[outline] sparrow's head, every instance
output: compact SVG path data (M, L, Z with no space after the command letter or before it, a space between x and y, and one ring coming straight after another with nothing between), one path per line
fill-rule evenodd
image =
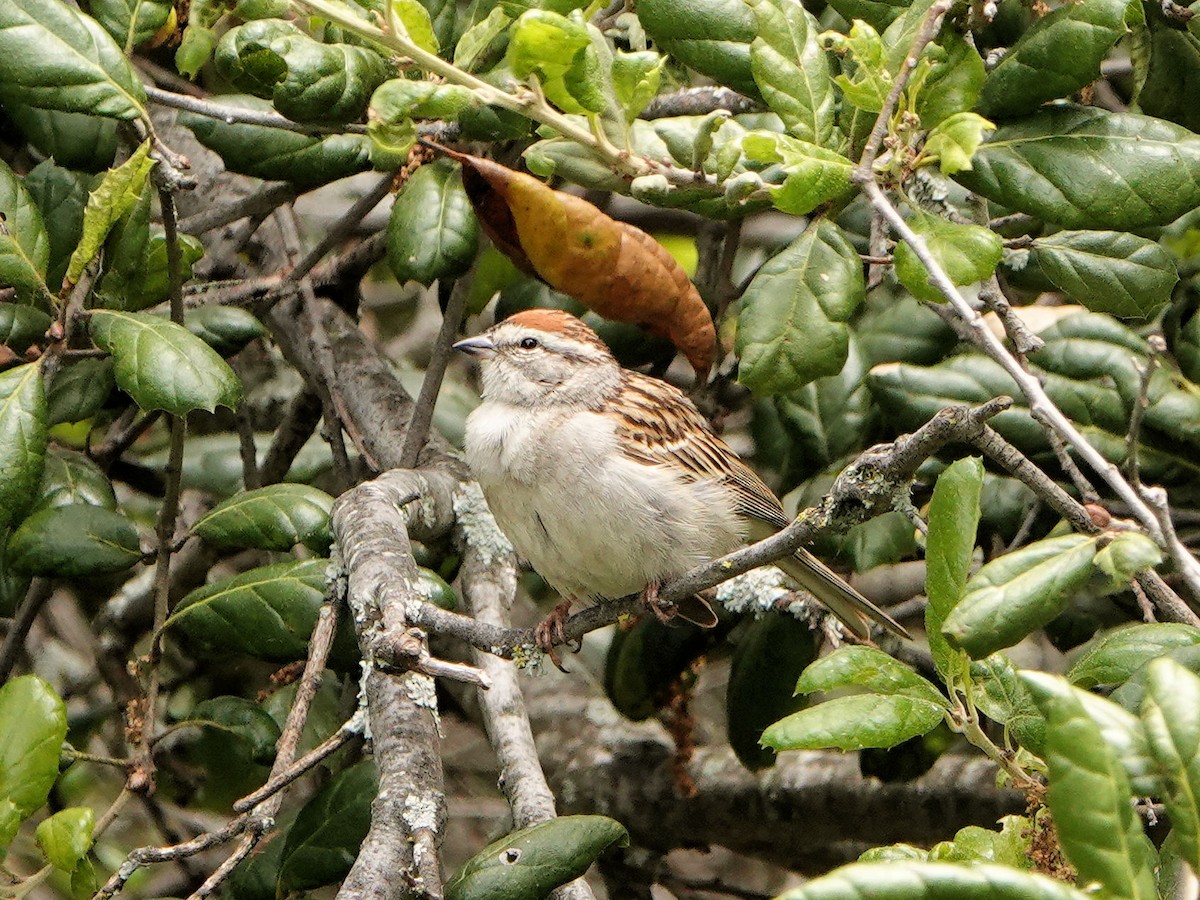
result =
M514 314L480 335L457 342L453 347L481 359L484 398L525 406L578 405L595 406L618 387L621 376L620 367L608 348L595 332L576 317L562 311L549 309L533 309Z

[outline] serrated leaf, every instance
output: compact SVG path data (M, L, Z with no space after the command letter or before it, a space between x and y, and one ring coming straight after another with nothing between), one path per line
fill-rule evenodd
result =
M1065 674L1070 683L1080 688L1089 689L1104 685L1120 685L1149 661L1174 649L1200 645L1200 628L1180 623L1154 623L1136 625L1112 630L1093 640Z
M1145 726L1150 749L1159 765L1159 771L1166 785L1164 799L1179 849L1194 869L1200 868L1200 678L1170 659L1151 660L1147 668L1147 691L1141 707L1141 718Z
M222 357L228 357L234 355L252 341L266 335L266 328L252 313L239 307L219 305L209 305L185 311L184 325L191 333L200 338Z
M282 483L244 492L225 500L199 520L193 527L193 532L216 546L253 548L267 550L286 551L300 543L318 553L327 553L332 537L328 526L333 498L321 490L301 484Z
M848 350L848 319L862 301L865 293L861 263L855 250L834 223L824 219L813 221L793 243L762 266L743 295L739 315L736 347L740 358L738 379L760 395L787 393L819 377L836 374L845 363Z
M56 868L69 873L74 871L80 861L84 859L91 847L94 824L94 811L89 807L71 807L58 812L39 823L35 833L36 842L49 863Z
M846 697L839 697L800 711L775 723L763 733L762 744L778 751L828 749L857 750L869 747L888 748L931 731L944 719L941 705L907 696L895 695L860 694Z
M742 148L746 159L757 162L781 163L786 178L782 185L768 185L767 189L776 208L794 215L806 215L822 204L845 195L852 186L853 163L839 153L785 135L751 131L742 138Z
M121 572L142 561L142 553L136 528L128 519L113 510L89 504L71 504L40 509L27 517L10 536L7 549L8 562L17 570L41 576L74 578Z
M1096 538L1077 534L1035 542L991 561L969 579L962 598L946 618L942 630L951 644L978 658L1014 644L1058 615L1070 602L1070 592L1084 582L1091 573Z
M876 648L847 645L807 666L796 685L796 693L803 694L854 686L861 687L873 693L892 696L904 696L922 700L948 708L948 703L944 695L930 682L908 666Z
M1114 749L1103 739L1100 727L1084 709L1079 691L1060 678L1035 671L1021 674L1048 722L1045 758L1049 768L1049 788L1047 799L1062 847L1078 871L1081 883L1099 882L1102 896L1135 900L1157 900L1153 875L1155 853L1132 806L1130 783Z
M393 206L388 228L388 261L398 281L403 284L411 279L427 286L437 279L457 277L466 271L474 259L478 245L479 224L460 179L458 166L448 159L420 167L408 180Z
M181 601L165 624L166 629L178 629L212 655L244 653L272 661L288 661L305 658L307 643L324 597L327 559L286 562L257 568L194 590Z
M624 827L609 817L593 815L572 815L559 817L512 833L490 844L469 860L446 884L445 900L485 900L492 897L519 898L545 897L554 888L580 877L603 851L614 845L628 846L629 838Z
M84 211L81 240L70 258L64 278L64 284L76 284L87 265L94 259L115 223L138 203L150 172L155 163L149 156L150 144L149 140L143 142L127 160L119 166L108 171L98 186L90 192Z
M47 399L47 420L50 425L81 421L94 415L105 403L115 385L112 360L105 358L86 358L73 361L60 369L51 384Z
M1153 225L1166 225L1200 204L1200 137L1183 128L1152 117L1063 104L1046 108L998 130L975 153L972 169L955 175L964 186L1012 210L1023 212L1067 228L1128 230Z
M17 289L19 298L24 302L35 302L44 306L45 287L44 280L49 258L50 246L40 211L18 177L4 162L0 160L0 210L3 214L0 224L0 286L10 286Z
M982 462L977 456L953 462L938 478L930 504L926 542L926 594L928 598L925 621L930 648L936 668L945 678L951 674L957 653L949 647L942 632L944 622L963 595L973 556L977 530L981 514L980 500L984 477Z
M0 98L43 108L128 119L146 116L144 90L130 63L110 36L95 20L60 0L7 0L0 8Z
M41 369L37 364L25 364L0 373L0 528L18 520L28 507L42 475L48 440L46 400Z
M115 511L117 503L111 482L101 469L85 455L55 447L47 454L44 472L35 504L34 510L80 504L96 506Z
M1003 255L1003 242L999 235L982 226L960 224L917 210L909 223L915 232L922 237L931 254L956 286L970 285L988 278L995 270ZM900 281L916 298L930 302L946 302L946 298L932 282L924 265L907 243L898 243L894 254L895 274Z
M758 22L758 36L752 41L750 54L752 74L768 107L779 116L790 135L821 147L835 146L835 95L825 54L818 39L819 26L815 18L796 0L749 0Z
M969 865L916 861L883 861L845 866L780 896L777 900L892 900L901 896L908 900L1084 900L1088 895L1063 882L1038 874L1019 871L1007 866L983 863Z
M273 717L259 705L243 698L234 696L222 696L208 699L197 704L183 721L193 725L217 729L232 734L249 744L252 759L257 763L269 765L274 759L276 748L281 732Z
M368 758L336 775L302 807L286 837L279 868L278 890L284 894L318 887L336 882L346 875L358 854L358 849L370 826L371 804L377 792L377 777L374 762Z
M971 168L971 160L987 133L995 130L996 126L979 115L969 112L958 112L948 117L928 133L923 154L936 158L941 171L948 176Z
M116 383L146 411L158 409L180 416L197 409L212 411L220 404L235 409L243 396L240 380L226 362L201 340L179 325L150 314L95 309L88 318L92 340L114 358Z
M6 736L0 744L0 852L9 845L20 822L42 806L57 778L60 753L67 730L66 706L51 686L37 676L25 675L8 680L0 689L0 733Z
M1034 241L1033 250L1038 265L1055 286L1092 311L1133 318L1150 318L1170 302L1173 289L1178 280L1178 274L1172 255L1159 243L1125 232L1079 231L1063 231Z

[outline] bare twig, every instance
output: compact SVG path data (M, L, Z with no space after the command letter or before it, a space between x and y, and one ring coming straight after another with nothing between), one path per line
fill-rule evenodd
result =
M220 103L207 99L169 91L147 85L145 89L148 99L157 104L220 120L228 124L243 123L312 135L351 133L366 134L366 125L350 123L333 126L298 123L276 113L263 112Z
M1144 365L1139 366L1140 374L1139 390L1132 409L1126 441L1126 452L1125 469L1132 485L1136 488L1141 487L1139 461L1140 435L1146 409L1149 403L1149 393L1152 377L1160 361L1161 356L1168 349L1162 335L1154 334L1147 339L1149 354Z
M52 582L48 579L39 577L32 580L24 598L0 649L0 684L4 683L8 678L20 653L30 629L39 612L52 593Z
M224 206L218 206L203 210L181 221L179 227L183 233L198 234L230 224L243 218L268 215L280 206L295 199L297 195L295 187L289 183L268 183L258 190Z
M290 402L260 468L260 479L263 484L273 484L283 480L300 450L311 436L321 418L321 405L319 397L313 389L305 384L297 392Z
M307 252L287 275L285 280L289 282L297 282L309 274L327 253L350 236L368 214L388 195L393 183L393 175L389 173L378 180L376 184L349 207L326 232L314 247Z

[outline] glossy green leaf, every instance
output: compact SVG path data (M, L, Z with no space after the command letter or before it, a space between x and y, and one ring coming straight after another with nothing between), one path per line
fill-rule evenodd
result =
M243 653L273 661L288 661L305 658L307 643L324 597L327 559L315 559L280 563L254 569L194 590L181 601L167 621L166 629L181 631L212 655L226 656L232 653Z
M20 822L42 806L57 778L60 752L68 728L65 705L51 686L37 676L26 675L13 678L0 687L0 733L6 736L0 744L0 852L9 846Z
M1014 211L1024 212L1068 228L1128 230L1151 225L1165 225L1200 204L1200 137L1176 125L1150 117L1126 113L1114 113L1094 107L1062 105L1047 108L997 131L980 147L973 160L973 168L955 176L964 186Z
M243 698L234 696L220 696L203 701L195 706L183 721L196 726L218 729L246 741L250 748L253 761L262 764L269 764L274 760L277 743L281 732L273 717L259 705Z
M39 305L44 305L42 298L45 292L44 281L49 258L50 246L40 211L20 179L4 162L0 160L0 208L4 213L4 227L0 229L0 286L11 286L17 289L19 299L25 303L39 301Z
M242 397L241 383L227 363L201 340L179 325L150 314L95 309L88 320L93 341L114 358L116 384L146 410L160 409L175 415L184 415L196 409L212 411L219 405L236 408Z
M5 111L34 147L60 166L91 172L101 172L112 166L116 155L118 122L113 119L79 113L72 113L29 106L7 99L3 102Z
M781 895L777 900L895 900L902 897L906 900L1084 900L1088 895L1063 882L1038 874L1019 871L1007 866L984 863L966 865L946 862L887 861L855 864L841 868Z
M604 689L613 706L624 716L635 721L645 720L654 714L661 705L666 691L694 661L705 653L720 636L719 629L703 629L690 623L668 626L651 617L644 617L629 630L617 630L609 646L604 669Z
M1147 691L1141 707L1141 718L1144 723L1150 749L1158 764L1160 773L1166 785L1164 800L1180 850L1194 869L1200 866L1200 677L1171 660L1163 658L1149 662L1147 669Z
M855 250L837 226L824 218L811 223L793 243L762 266L741 298L736 347L740 358L738 378L759 396L790 392L819 377L836 374L845 363L848 350L848 319L863 300L865 291L861 263Z
M642 0L636 8L639 21L657 48L698 72L753 98L759 98L759 91L753 75L751 61L751 44L758 36L757 19L749 5L740 0Z
M1126 232L1062 231L1045 238L1036 239L1033 248L1037 263L1055 286L1092 311L1139 319L1151 317L1170 302L1172 291L1179 278L1171 253L1158 243Z
M1157 900L1153 874L1155 853L1131 804L1131 787L1116 750L1105 741L1099 726L1082 705L1080 692L1059 677L1028 671L1021 676L1048 721L1045 759L1049 768L1049 788L1047 799L1062 848L1078 871L1081 883L1099 882L1102 896L1135 900Z
M1024 748L1035 754L1042 754L1045 742L1046 722L1028 690L1020 679L1011 661L1004 654L994 654L986 658L970 662L970 688L975 706L992 720L1003 725L1008 733Z
M1138 713L1147 690L1148 672L1148 663L1138 668L1121 684L1108 695L1111 700L1131 712ZM1192 644L1170 649L1161 654L1161 658L1168 658L1194 673L1200 675L1200 645Z
M618 50L613 58L612 73L613 88L617 100L629 120L635 119L657 94L667 62L666 57L652 51L623 52Z
M463 33L455 48L453 63L456 67L469 72L473 71L477 62L500 36L505 33L511 20L501 4L491 10L486 17L476 22Z
M48 440L47 427L47 408L41 368L36 364L26 364L0 372L0 528L18 521L29 505L42 475Z
M56 813L39 823L35 833L35 838L39 847L49 863L62 871L72 872L90 850L95 819L94 812L90 807L70 807Z
M1162 555L1157 545L1146 535L1136 532L1121 532L1097 553L1094 562L1097 568L1109 576L1110 586L1115 587L1127 585L1139 571L1157 566L1162 560Z
M358 850L369 829L371 805L377 790L377 777L374 761L367 759L337 774L302 807L287 835L280 862L278 889L282 894L311 889L336 882L346 875L358 854Z
M209 60L218 42L218 36L215 31L199 23L195 18L195 4L193 4L190 11L192 15L182 37L180 44L175 53L175 65L180 74L189 79L194 79Z
M773 750L761 746L759 740L764 730L771 724L801 708L805 701L796 698L793 688L799 675L814 659L818 648L819 636L805 623L788 614L771 612L750 623L739 639L733 657L726 691L727 731L730 744L740 762L748 769L757 770L774 765L776 755Z
M554 888L580 877L602 852L612 846L628 846L629 838L625 828L610 818L593 815L560 816L560 817L512 833L490 844L469 860L446 884L445 900L485 900L492 897L503 897L507 900L533 900L544 897Z
M909 223L915 232L923 238L927 248L956 286L970 285L988 278L995 270L1003 254L1003 242L999 235L984 227L954 223L932 214L916 211ZM946 302L944 295L932 282L924 265L907 243L898 243L894 256L896 277L916 298L930 302Z
M1153 796L1161 794L1162 790L1146 731L1138 717L1118 704L1108 699L1084 690L1072 689L1082 709L1092 720L1099 730L1101 738L1114 753L1116 758L1124 769L1134 796Z
M801 140L823 147L835 147L835 95L826 57L818 39L819 25L813 16L796 0L749 0L758 22L758 35L751 44L751 70L762 97L770 109L778 115L791 135Z
M1144 114L1177 123L1194 132L1200 130L1200 110L1188 100L1200 86L1200 39L1197 35L1198 23L1190 21L1186 30L1181 29L1176 21L1168 21L1157 6L1146 6L1146 28L1136 30L1139 49L1144 53L1145 66L1135 66L1134 84L1136 108Z
M112 485L107 476L94 462L84 454L55 447L47 454L44 472L34 510L79 504L92 505L116 511L117 504Z
M420 167L408 180L393 206L388 229L388 261L399 283L414 280L426 285L443 278L454 278L464 273L474 259L478 245L479 225L460 178L458 165L447 159Z
M926 593L929 602L926 609L925 622L931 652L936 667L943 676L950 675L956 654L948 645L942 631L943 624L963 595L970 569L981 512L980 500L984 478L983 464L978 457L969 457L952 463L938 478L930 505L926 541Z
M531 9L522 14L510 29L506 62L518 78L537 77L547 98L565 112L577 114L602 112L611 101L611 83L608 66L601 58L601 53L612 57L602 39L598 45L594 42L588 26L577 12L569 17L547 10Z
M9 563L17 570L48 577L85 577L124 571L142 560L142 553L136 528L127 518L110 509L85 503L42 508L25 519L10 537L7 550Z
M948 176L971 168L971 160L987 133L995 130L995 125L973 112L958 112L948 117L928 133L923 153L937 159L940 170Z
M766 186L775 206L782 211L797 215L806 215L822 204L847 194L852 186L853 163L839 153L786 135L763 132L749 132L742 140L742 148L746 158L750 161L781 164L785 175L783 184Z
M762 744L775 750L822 749L856 750L871 747L889 748L930 731L943 720L943 707L939 704L905 695L858 694L833 699L797 712L773 724L762 734Z
M796 693L807 694L819 691L828 691L843 687L861 687L873 693L891 696L903 696L926 701L939 706L948 707L947 699L934 685L907 665L875 648L860 646L844 646L811 664L804 671L795 687Z
M1068 680L1077 687L1089 689L1104 685L1120 685L1152 659L1165 654L1172 649L1200 645L1200 628L1178 623L1154 623L1134 625L1110 631L1093 640L1066 673Z
M150 143L147 139L122 165L108 171L98 186L90 192L83 214L81 241L72 254L64 278L65 283L76 284L88 265L96 256L115 223L138 204L154 162L149 156Z
M903 513L893 510L849 528L838 544L837 554L848 561L854 571L864 572L877 566L894 564L917 554L918 549L911 520Z
M930 129L974 108L986 76L984 61L974 43L953 30L943 29L936 42L927 49L926 56L933 65L924 77L915 104L923 128ZM970 131L956 137L959 142L972 140Z
M978 108L984 116L1006 118L1031 111L1045 101L1069 96L1100 77L1100 66L1111 48L1126 31L1128 0L1083 0L1050 11L1035 21L988 75L981 92Z
M280 551L287 551L299 543L319 553L327 553L332 537L328 520L334 499L321 490L301 484L280 483L242 493L222 502L193 525L193 531L208 542L220 547L240 547Z
M15 572L9 564L7 558L7 547L8 533L0 530L0 615L11 617L15 612L28 590L31 578L23 573ZM0 823L0 833L4 826Z
M89 6L90 11L97 21L113 38L126 55L131 54L133 50L149 41L167 23L174 8L172 0L92 0Z
M996 830L973 826L967 826L959 830L951 841L940 842L931 847L928 856L931 861L961 862L998 862L1019 870L1027 870L1033 867L1031 839L1034 830L1029 819L1023 816L1008 815L1000 819L1001 828Z
M968 580L962 599L946 617L942 630L952 645L964 650L974 658L980 658L1005 647L1011 646L1058 615L1070 602L1070 593L1090 576L1096 548L1095 538L1076 533L1033 543L991 561Z
M61 368L56 374L47 396L47 420L50 425L81 421L94 415L104 405L115 385L112 360L105 358L82 358Z
M209 305L185 311L185 327L223 357L234 355L252 341L266 335L266 328L252 313L239 307L218 305Z
M833 79L840 89L847 104L872 115L882 109L890 89L893 78L887 67L885 48L880 34L870 25L863 21L855 21L847 34L843 36L837 32L828 32L822 37L826 44L833 52L848 59L843 72ZM844 110L843 119L847 116Z
M474 93L466 88L456 85L396 78L386 81L375 90L370 101L369 114L371 121L389 125L396 124L409 119L453 119L464 110L477 103Z
M438 53L439 43L434 31L431 13L420 0L388 0L389 20L396 32L405 36L420 48L432 53Z
M228 170L269 180L288 181L300 188L310 188L369 169L369 141L362 135L338 134L323 137L306 135L279 129L241 123L228 123L222 120L183 112L179 117L180 122L190 128L201 143L221 156ZM221 103L261 112L273 110L270 103L253 97L234 95L219 97Z
M47 159L34 168L25 178L24 185L40 212L49 243L49 253L45 279L48 286L56 290L60 287L70 258L81 237L84 210L88 196L88 180L86 175L55 164L54 160Z
M39 107L123 119L145 117L145 92L131 65L112 38L95 20L60 0L7 0L0 8L0 98Z
M46 332L50 327L52 320L48 314L34 307L9 303L0 302L0 344L4 344L19 353L32 345L42 343Z

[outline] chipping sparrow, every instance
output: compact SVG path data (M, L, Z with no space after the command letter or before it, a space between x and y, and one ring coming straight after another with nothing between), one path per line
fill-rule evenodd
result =
M655 613L658 584L701 563L773 534L790 524L776 495L717 435L688 398L671 384L622 368L599 337L579 319L558 310L536 309L515 314L482 334L455 343L454 347L482 360L483 402L466 420L465 455L498 524L517 550L565 600L539 630L539 643L549 650L571 601L621 597L642 591ZM870 619L907 638L906 630L803 549L776 563L833 612L855 634L868 637Z

